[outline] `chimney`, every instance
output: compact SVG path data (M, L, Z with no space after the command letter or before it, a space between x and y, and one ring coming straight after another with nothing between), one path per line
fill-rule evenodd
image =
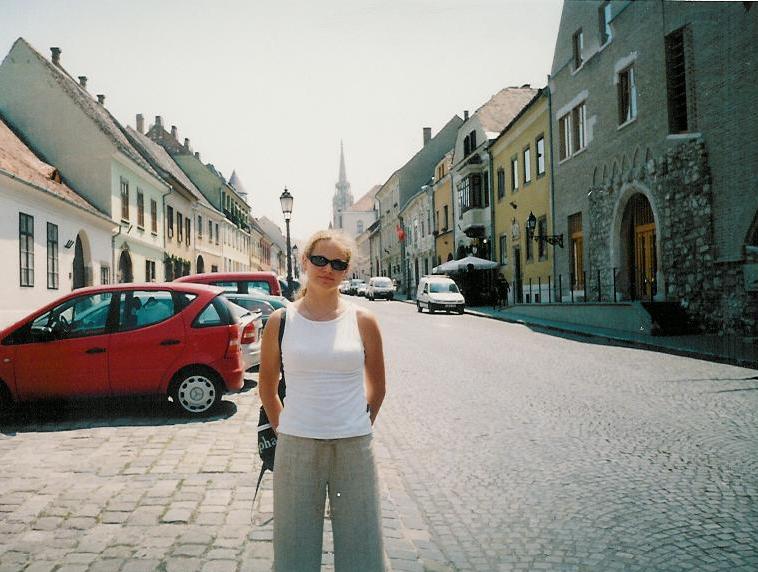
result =
M190 140L189 138L185 138L184 141L184 146L185 150L190 151L191 151L190 146Z
M424 127L423 130L423 145L425 146L431 139L431 127Z
M52 63L57 66L60 66L60 57L62 50L58 47L52 47L50 49L51 51L51 55Z
M98 103L101 105L104 105L105 99L105 95L103 94L97 94Z
M468 110L464 110L464 121L468 120L469 118L469 112Z
M163 125L161 116L155 116L155 127L160 128L162 129Z
M80 86L84 89L86 90L88 77L84 76L78 76Z
M179 138L178 137L178 131L176 126L172 124L171 129L171 136L175 139Z
M141 114L137 114L136 117L136 128L139 133L143 134L144 132L144 116Z
M200 153L196 151L194 155L199 161L201 160Z

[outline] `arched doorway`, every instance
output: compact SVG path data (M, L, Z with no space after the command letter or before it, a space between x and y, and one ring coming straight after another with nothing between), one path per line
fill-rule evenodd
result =
M199 273L204 273L205 271L204 266L204 262L203 258L200 254L197 258L196 265L196 272Z
M119 258L118 269L118 283L129 283L133 281L132 261L128 249L123 249Z
M625 274L628 295L632 299L651 299L657 294L657 277L658 255L656 245L657 233L653 210L647 197L641 193L635 193L630 198L625 208L621 224L622 270Z
M86 278L84 256L82 241L79 235L76 236L72 275L73 281L72 288L76 289L84 287L86 284Z

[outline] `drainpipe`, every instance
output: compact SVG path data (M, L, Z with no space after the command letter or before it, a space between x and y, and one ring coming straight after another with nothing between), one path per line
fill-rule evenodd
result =
M122 226L120 222L118 224L118 232L112 236L112 273L113 271L111 283L116 284L116 265L115 246L117 237L121 234L122 230ZM94 282L94 276L93 279Z
M488 184L488 190L490 206L491 222L491 229L489 253L489 260L496 261L494 249L495 229L495 202L494 191L493 168L494 163L492 154L489 150L489 145L488 148L489 167Z
M168 192L162 194L162 213L164 216L164 232L162 233L162 237L164 244L164 257L166 253L166 246L165 242L166 236L166 227L165 216L166 210L165 197L173 192L173 188L170 184L168 187ZM162 263L164 274L164 282L166 278L165 273L166 264L163 259Z
M546 88L548 92L549 131L550 145L550 196L552 224L552 234L556 235L555 202L554 162L553 143L552 96L552 91L550 87L550 74L547 75L547 84ZM556 257L557 249L553 244L553 284L555 284L557 279L557 261ZM570 237L567 236L567 240L570 241ZM562 295L559 291L559 297Z

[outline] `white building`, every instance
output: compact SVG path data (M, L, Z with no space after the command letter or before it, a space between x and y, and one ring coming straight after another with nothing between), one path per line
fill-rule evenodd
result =
M41 161L0 119L0 259L5 260L10 275L0 282L0 327L6 326L37 308L69 292L75 287L92 281L92 267L109 268L112 259L111 238L118 225L61 181L59 170Z
M433 233L434 225L432 207L432 187L425 185L407 204L401 213L406 232L405 246L406 257L410 265L409 275L411 294L414 294L421 276L431 274L435 265L435 241Z
M96 100L86 89L87 78L80 75L78 83L61 67L59 48L51 48L52 62L48 61L23 39L19 37L0 66L0 108L7 122L23 135L31 146L59 169L62 177L98 210L121 224L112 241L113 256L105 262L96 255L92 242L82 240L82 254L85 268L91 268L84 275L85 285L109 282L114 277L121 282L159 280L163 279L163 198L170 188L130 143L121 127L104 106L105 95L98 95Z

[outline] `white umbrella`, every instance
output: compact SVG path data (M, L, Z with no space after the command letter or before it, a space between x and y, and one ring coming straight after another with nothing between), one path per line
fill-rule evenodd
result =
M448 272L466 271L469 265L473 265L475 270L490 269L497 267L497 263L493 261L480 258L473 256L468 256L459 260L454 260L448 261L438 266L433 268L433 273L438 274L442 274Z

